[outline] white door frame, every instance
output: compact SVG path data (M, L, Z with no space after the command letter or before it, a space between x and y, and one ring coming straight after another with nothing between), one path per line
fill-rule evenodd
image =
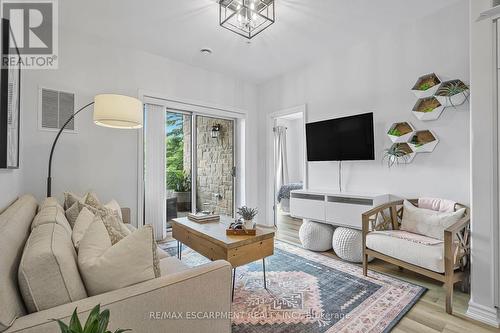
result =
M275 176L276 178L275 172L276 168L275 164L274 137L273 129L276 125L276 119L284 116L298 113L302 113L303 139L303 175L304 189L308 189L308 167L306 149L305 125L307 122L307 108L306 104L304 104L270 113L268 116L266 127L267 146L266 181L266 211L267 221L273 221L276 225L276 215L274 209L276 198L275 183L276 185Z
M213 103L169 96L162 93L139 89L138 94L138 98L144 103L154 104L162 106L166 109L185 111L197 115L234 119L234 133L238 136L234 141L233 148L234 159L233 163L237 166L237 175L233 189L235 200L234 199L235 206L244 203L245 193L245 184L239 181L245 179L245 167L244 163L245 159L245 140L238 137L245 133L245 121L248 115L246 110L225 106L218 105ZM137 224L139 227L144 225L144 183L143 175L144 157L144 130L141 128L138 132L138 147L137 182L138 195L137 200ZM192 186L196 186L196 179L192 179ZM240 148L237 142L243 143ZM195 119L192 124L195 125Z

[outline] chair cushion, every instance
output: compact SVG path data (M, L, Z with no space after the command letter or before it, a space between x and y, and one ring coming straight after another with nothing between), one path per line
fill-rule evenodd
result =
M152 226L147 225L121 240L113 246L102 220L94 219L80 243L78 255L78 264L87 290L90 295L95 295L129 286L161 276L159 264L156 252L156 243L154 239Z
M57 223L48 223L37 226L31 233L25 247L19 268L18 277L20 289L29 313L39 311L86 298L87 294L78 270L76 253L70 235L64 227Z
M160 260L160 262L161 276L165 276L171 274L181 272L189 269L191 268L180 261L180 260L174 257L166 257Z
M14 321L17 317L22 316L26 313L22 297L19 291L18 286L17 273L19 264L25 244L30 232L30 227L37 210L37 203L35 198L29 194L21 197L0 214L0 310L0 331L6 330Z
M406 199L403 203L404 208L402 221L400 229L406 231L423 235L442 240L444 239L444 230L460 220L464 216L465 208L462 208L454 212L442 212L416 207L408 201Z
M366 239L366 246L370 249L411 264L428 269L435 272L444 273L444 241L433 245L427 245L424 238L428 238L428 243L433 244L436 239L424 236L420 236L419 242L408 239L401 238L396 235L392 236L390 231L379 232L375 231L367 234Z

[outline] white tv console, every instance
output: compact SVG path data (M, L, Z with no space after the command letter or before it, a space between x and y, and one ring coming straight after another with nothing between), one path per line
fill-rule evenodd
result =
M371 194L330 192L309 190L296 190L291 192L290 197L290 214L295 217L334 225L343 226L356 229L362 229L362 219L361 214L381 204L389 202L390 198L390 194Z

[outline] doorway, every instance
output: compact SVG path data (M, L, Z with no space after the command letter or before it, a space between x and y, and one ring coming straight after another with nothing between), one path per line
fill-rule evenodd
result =
M273 178L272 190L273 210L273 218L275 226L277 229L277 239L300 244L298 235L299 229L302 223L302 219L298 219L290 215L290 191L304 189L306 184L307 166L305 162L305 111L299 111L292 109L272 116L273 162L272 172Z

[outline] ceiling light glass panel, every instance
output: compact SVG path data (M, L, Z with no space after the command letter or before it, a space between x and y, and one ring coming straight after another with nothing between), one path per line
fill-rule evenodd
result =
M219 0L219 22L221 26L249 39L253 38L275 22L275 5L274 0Z

